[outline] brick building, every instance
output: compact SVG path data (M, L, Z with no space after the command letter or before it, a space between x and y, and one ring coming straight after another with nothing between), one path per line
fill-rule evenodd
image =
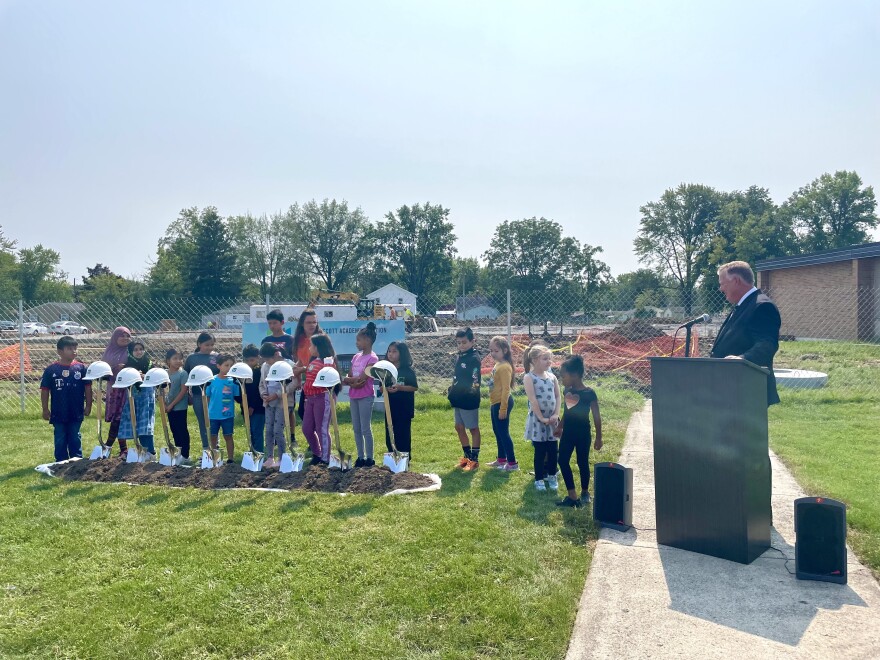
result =
M782 319L781 334L802 338L872 341L880 339L880 241L849 247L789 257L761 261L755 264L759 287L769 293L778 306Z

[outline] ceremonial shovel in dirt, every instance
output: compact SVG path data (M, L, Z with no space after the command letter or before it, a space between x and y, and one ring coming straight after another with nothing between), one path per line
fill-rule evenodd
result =
M287 385L293 377L292 365L285 361L278 361L270 367L266 380L281 383L281 391L282 407L284 419L285 433L288 432L290 419L287 390ZM304 456L299 450L293 433L289 433L291 438L289 451L282 454L279 467L280 473L298 472L303 470Z
M93 450L88 460L96 460L104 458L109 458L110 454L111 448L103 443L102 432L103 412L102 408L103 398L103 381L112 376L112 370L109 364L103 361L95 361L88 366L84 379L97 382L97 428L98 444Z
M165 400L165 391L170 381L169 375L165 369L156 367L151 369L145 374L142 387L159 388L156 398L157 398L166 446L160 449L159 458L159 464L166 466L179 466L183 461L181 450L171 442L169 433Z
M338 423L336 409L336 398L332 388L340 383L340 377L338 372L333 366L328 366L322 368L317 375L313 385L317 387L328 388L330 404L330 410L335 444L337 455L331 454L329 458L329 468L337 468L347 472L351 467L351 455L343 452L340 444Z
M142 382L142 377L136 369L128 367L121 370L118 374L112 388L127 389L127 398L129 406L130 420L132 428L132 438L135 444L135 448L129 448L127 453L126 460L127 463L141 463L148 462L154 457L139 442L136 425L136 415L133 394L133 389L135 385Z
M393 382L397 381L398 372L395 366L387 360L381 360L368 368L368 374L379 380L383 396L386 421L392 452L386 452L383 456L383 464L395 473L403 472L408 469L409 454L405 452L398 452L396 447L389 400L386 385L386 378L390 377Z
M264 454L255 450L253 445L250 421L250 415L246 387L246 381L254 379L253 371L250 366L242 362L234 364L230 369L229 375L237 380L239 383L242 399L242 407L245 426L249 447L249 451L244 452L242 458L241 467L247 470L257 472L261 471L264 461Z
M214 374L208 366L202 365L197 365L191 370L185 386L190 388L197 387L202 387L203 423L200 423L200 430L204 431L209 438L209 424L208 401L206 386L214 378ZM202 450L201 464L201 468L206 469L222 466L223 462L219 450L212 448L209 441L209 447Z

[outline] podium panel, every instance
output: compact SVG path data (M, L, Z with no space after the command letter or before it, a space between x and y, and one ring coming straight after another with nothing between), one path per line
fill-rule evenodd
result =
M651 358L657 540L661 544L748 564L762 554L770 545L770 469L768 450L766 371L748 361L705 358Z

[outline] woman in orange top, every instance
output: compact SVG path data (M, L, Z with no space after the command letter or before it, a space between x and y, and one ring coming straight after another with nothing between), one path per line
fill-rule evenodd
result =
M319 326L315 309L305 309L300 315L293 339L296 361L293 371L294 375L301 379L306 371L311 360L310 351L312 335L323 332ZM297 410L297 414L302 421L304 415L304 407L305 397L301 389Z

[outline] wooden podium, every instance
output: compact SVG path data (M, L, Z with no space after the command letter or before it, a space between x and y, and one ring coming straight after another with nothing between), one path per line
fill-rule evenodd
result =
M657 541L661 544L748 564L770 547L771 506L770 465L768 455L767 370L745 360L702 358L651 358L656 517Z

